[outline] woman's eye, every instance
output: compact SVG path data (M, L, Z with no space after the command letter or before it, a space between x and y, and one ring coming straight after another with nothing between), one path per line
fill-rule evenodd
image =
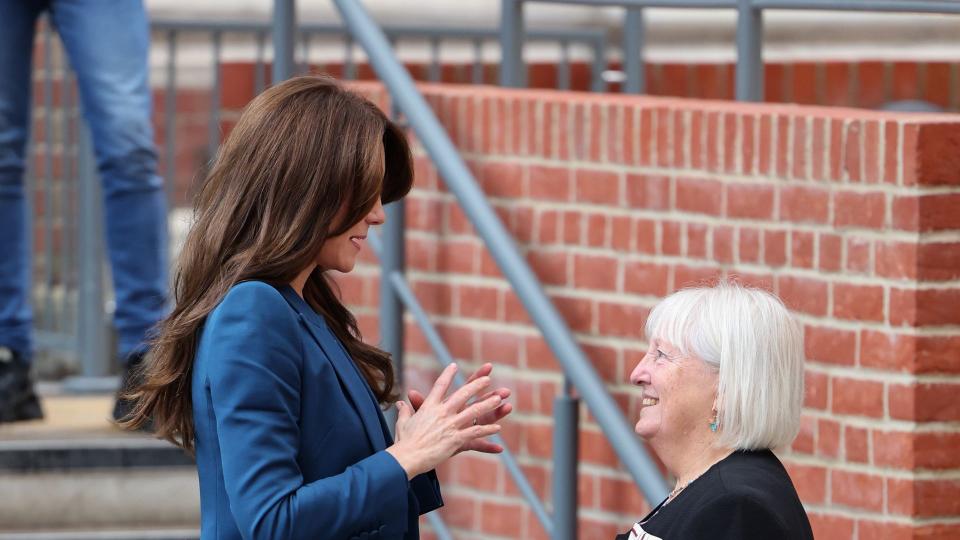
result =
M667 358L667 355L662 351L658 349L656 351L656 359L658 360Z

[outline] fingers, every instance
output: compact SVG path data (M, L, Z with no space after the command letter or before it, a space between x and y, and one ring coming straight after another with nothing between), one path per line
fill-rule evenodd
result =
M477 395L492 383L488 376L484 376L478 378L471 382L463 386L456 391L447 399L446 404L452 412L460 411L469 400Z
M410 390L408 393L408 398L414 411L418 411L424 402L425 398L421 392L414 390Z
M398 401L396 405L398 412L398 417L397 422L398 424L402 421L409 419L412 414L411 407L402 401Z
M475 420L498 408L502 402L502 400L499 395L495 394L484 400L476 402L465 409L454 418L457 425L462 425L471 424Z
M457 371L457 364L451 363L440 374L429 393L426 397L424 403L428 403L433 404L442 402L454 378Z
M482 439L477 439L466 444L462 449L464 451L474 451L484 453L489 453L493 454L498 453L502 453L504 449L501 445Z
M473 382L472 381L484 376L489 376L492 371L493 367L491 363L485 363L472 374L465 383Z

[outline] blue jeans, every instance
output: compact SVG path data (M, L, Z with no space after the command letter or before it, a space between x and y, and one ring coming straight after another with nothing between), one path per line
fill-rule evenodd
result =
M30 236L25 229L26 213L24 181L25 149L29 134L31 92L31 54L37 18L46 9L61 39L72 67L76 73L83 116L90 128L97 164L103 187L107 242L116 300L115 325L119 338L119 354L124 358L145 348L144 339L164 314L167 294L166 205L162 179L156 174L156 158L151 121L152 98L148 81L149 26L142 0L0 0L0 193L0 346L10 347L28 360L32 354L30 293Z

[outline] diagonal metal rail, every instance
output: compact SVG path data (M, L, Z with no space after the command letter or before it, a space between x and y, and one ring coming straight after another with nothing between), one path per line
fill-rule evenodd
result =
M638 440L590 362L574 340L564 320L548 298L535 275L518 252L511 237L487 201L485 195L406 71L396 58L385 35L357 0L333 0L344 22L357 42L364 48L376 73L390 91L394 104L405 116L432 159L445 182L484 241L501 271L510 283L562 366L566 376L587 404L620 459L648 501L655 502L663 499L669 491L660 472Z

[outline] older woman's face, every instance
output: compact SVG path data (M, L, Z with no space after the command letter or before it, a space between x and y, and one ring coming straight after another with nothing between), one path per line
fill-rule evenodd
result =
M638 420L634 430L643 438L649 440L681 441L697 430L708 430L712 417L718 378L718 374L699 358L682 356L680 350L670 343L661 339L652 339L647 352L631 373L630 381L642 389Z

